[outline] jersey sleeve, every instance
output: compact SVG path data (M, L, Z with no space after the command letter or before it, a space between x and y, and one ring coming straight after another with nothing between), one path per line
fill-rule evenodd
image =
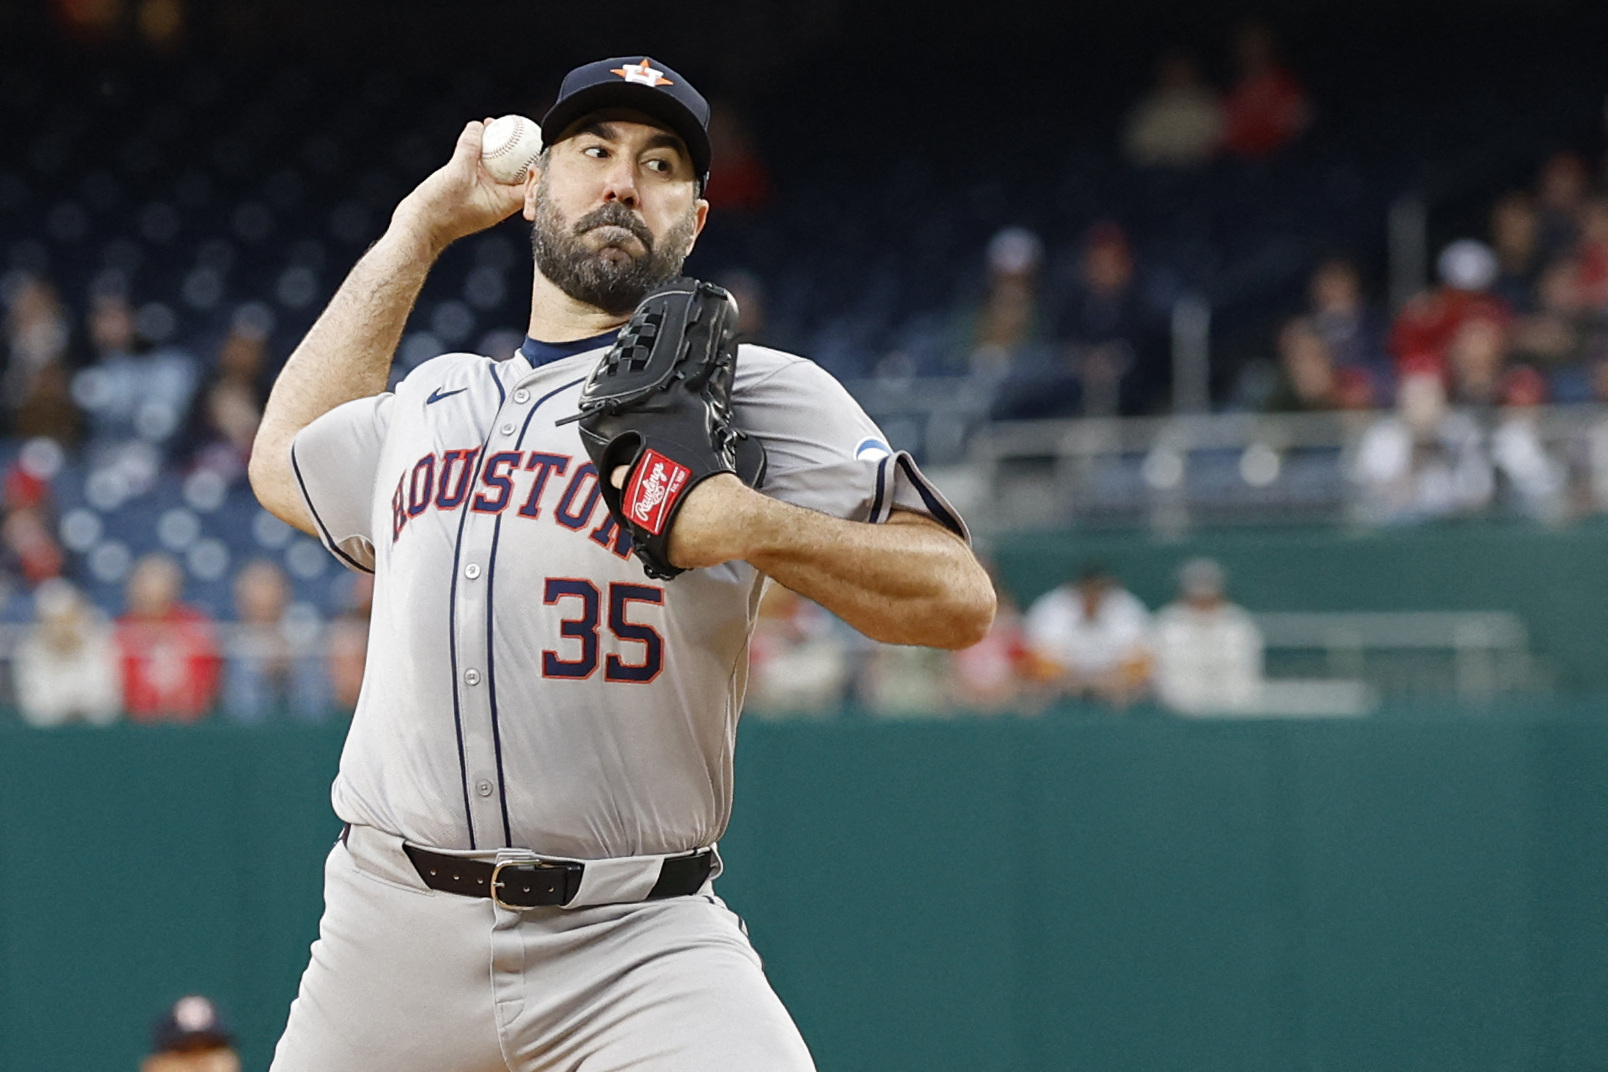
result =
M386 432L392 397L390 393L344 403L310 423L295 436L290 447L292 470L325 547L349 568L365 572L374 571L375 558L372 525L375 476Z
M768 451L768 469L761 491L777 499L848 520L883 523L896 508L926 515L970 542L970 534L962 517L920 471L910 453L892 450L882 432L838 380L811 361L760 349L751 362L746 348L740 357L733 401L736 426L760 439Z

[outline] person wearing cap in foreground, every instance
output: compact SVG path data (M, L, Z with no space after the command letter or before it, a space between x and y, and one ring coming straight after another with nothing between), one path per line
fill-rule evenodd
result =
M140 1072L240 1072L240 1059L235 1051L233 1034L214 1003L204 996L193 994L179 998L153 1026L151 1052L142 1060Z
M732 798L735 727L746 683L748 639L765 585L782 583L880 641L960 649L986 635L995 600L957 513L829 375L804 358L734 341L736 306L720 287L676 278L707 217L708 105L683 76L662 62L633 55L572 70L543 122L544 149L523 184L497 184L479 163L481 123L465 126L450 161L408 195L287 363L270 398L251 458L251 483L266 509L323 542L346 566L376 575L368 664L332 799L347 828L326 862L325 916L272 1067L279 1072L500 1072L544 1069L799 1072L813 1068L807 1047L768 983L742 923L713 892ZM447 354L423 363L388 393L389 364L413 301L442 249L519 211L531 224L535 271L527 339L514 355ZM716 464L695 475L645 447L623 465L593 452L596 427L580 409L597 381L683 344L707 357L709 416L735 428ZM853 895L840 860L797 860L796 875L831 896Z

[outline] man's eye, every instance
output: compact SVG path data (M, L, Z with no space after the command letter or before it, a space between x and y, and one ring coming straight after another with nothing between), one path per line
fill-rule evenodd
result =
M600 146L590 146L583 149L583 153L596 159L603 159L607 154L607 150Z
M669 173L672 169L671 162L665 159L660 158L656 158L648 161L646 166L661 173Z

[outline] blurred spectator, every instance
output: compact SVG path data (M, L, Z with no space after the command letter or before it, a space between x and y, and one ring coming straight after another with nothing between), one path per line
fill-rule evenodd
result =
M1123 139L1124 151L1131 162L1142 167L1192 167L1204 163L1215 154L1222 140L1224 123L1222 108L1216 93L1202 81L1195 58L1182 50L1171 50L1163 54L1158 63L1156 84L1149 94L1136 104L1129 116Z
M1519 313L1534 310L1537 283L1542 267L1540 236L1540 220L1533 201L1523 192L1513 192L1500 199L1492 210L1490 227L1492 245L1499 271L1491 292Z
M1592 198L1585 204L1580 215L1581 231L1576 253L1576 284L1582 301L1597 312L1608 311L1608 198Z
M216 699L220 661L211 621L201 610L180 602L184 577L178 563L164 554L151 554L136 562L126 586L127 612L117 622L116 638L121 657L124 704L130 720L195 722L209 713Z
M9 571L20 577L27 587L31 588L46 580L60 576L64 563L64 554L57 541L47 515L41 508L26 507L7 511L0 527L0 552Z
M1363 371L1381 387L1388 386L1390 370L1385 344L1388 325L1382 314L1367 303L1360 275L1354 263L1348 259L1336 257L1321 262L1309 280L1308 293L1312 325L1328 347L1337 368L1349 368Z
M1491 456L1497 473L1519 512L1543 520L1561 520L1567 510L1567 471L1563 463L1548 452L1540 434L1538 409L1547 399L1546 380L1533 369L1519 365L1503 377L1502 406L1497 425L1491 436Z
M1063 695L1092 698L1122 709L1135 701L1148 686L1151 658L1149 643L1150 615L1138 598L1119 586L1105 569L1090 565L1082 570L1076 583L1063 584L1040 597L1030 606L1025 623L1026 639L1034 655L1053 669L1053 685Z
M89 414L92 436L99 444L108 445L137 441L159 446L167 445L183 425L196 389L198 372L194 358L176 347L160 347L136 330L136 317L125 296L115 289L104 289L92 299L90 334L95 354L95 362L72 377L72 398ZM150 317L153 332L170 330L166 310L156 310Z
M751 637L747 705L761 713L785 712L823 714L835 713L844 699L851 673L848 646L835 618L823 608L778 584L770 583L763 597L754 631Z
M1578 283L1575 261L1564 258L1547 267L1538 281L1536 309L1532 314L1518 319L1513 328L1513 353L1516 360L1532 365L1557 381L1566 378L1585 379L1585 370L1603 351L1605 342L1600 321L1587 304ZM1587 387L1583 383L1566 391L1575 401L1588 393Z
M243 477L269 389L265 328L253 318L237 316L219 351L217 361L206 386L198 393L197 404L189 419L195 468L213 471L231 483Z
M869 713L881 717L932 717L945 713L948 707L947 683L949 652L927 647L877 644L867 654L858 683L859 699Z
M330 715L331 699L325 668L315 649L321 625L309 607L291 608L289 584L279 566L259 558L245 565L235 577L234 592L237 623L227 655L223 696L224 712L235 721L253 723L265 721L282 711L302 721L322 721Z
M1508 329L1504 321L1484 310L1480 310L1463 319L1450 343L1448 355L1452 385L1450 396L1453 403L1459 405L1490 406L1499 401L1507 361Z
M1436 262L1441 285L1410 300L1403 308L1393 328L1390 343L1399 367L1429 367L1448 372L1451 346L1464 322L1479 317L1505 323L1511 317L1508 306L1489 292L1500 270L1495 255L1487 245L1471 238L1449 243Z
M1241 27L1235 37L1234 50L1239 78L1224 104L1225 120L1224 147L1230 154L1249 159L1271 156L1297 138L1310 125L1312 114L1306 92L1292 71L1278 62L1274 38L1268 27L1259 22L1250 22Z
M978 644L953 653L949 663L949 692L955 703L966 710L981 713L992 713L1038 706L1043 681L1056 672L1054 668L1043 667L1034 656L1025 634L1023 616L1011 596L996 586L998 606L994 621L987 636Z
M1157 613L1154 635L1155 685L1158 698L1167 708L1182 714L1232 713L1253 710L1259 698L1263 674L1264 641L1259 628L1245 610L1225 599L1223 570L1214 560L1200 558L1186 563L1180 572L1180 598Z
M1398 386L1396 413L1377 420L1362 436L1352 461L1351 476L1362 492L1361 512L1364 519L1379 522L1409 522L1475 511L1489 503L1494 489L1491 467L1482 446L1482 433L1469 416L1449 409L1443 379L1433 367L1409 369Z
M1545 262L1572 250L1579 233L1580 217L1590 186L1588 169L1579 155L1571 152L1562 152L1554 155L1545 162L1538 178L1538 214L1540 255Z
M1125 233L1115 223L1105 222L1091 228L1084 247L1078 282L1068 296L1054 333L1062 350L1047 361L1022 364L1001 387L992 409L997 418L1014 419L1073 415L1106 416L1146 409L1164 386L1157 370L1158 326L1138 284L1134 258Z
M727 102L718 100L711 105L708 127L713 164L703 196L713 206L722 211L756 211L765 207L771 197L771 184L769 172L755 145L751 134L740 113Z
M28 273L13 273L0 288L6 304L4 373L0 380L0 401L4 407L6 430L20 437L47 436L68 447L76 444L83 419L69 392L69 321L53 285Z
M351 590L345 610L328 625L325 634L326 666L332 693L332 703L337 710L349 712L355 709L360 693L364 674L374 587L373 574L353 572L350 576Z
M1038 292L1043 250L1039 237L1028 229L1013 226L1001 229L991 238L986 251L987 283L981 304L961 315L958 332L964 341L967 369L991 381L1005 375L1023 360L1043 335Z
M1338 367L1328 344L1309 317L1295 317L1286 322L1278 336L1279 380L1267 407L1275 411L1298 412L1372 408L1374 396L1372 382L1366 370L1355 367Z
M25 631L15 651L13 664L18 708L24 721L39 728L80 721L103 726L117 720L121 707L118 655L110 622L68 582L56 578L42 583L34 594L35 623Z
M141 1063L141 1072L240 1072L240 1060L234 1049L233 1034L213 1002L201 995L188 995L181 998L153 1025L151 1052Z

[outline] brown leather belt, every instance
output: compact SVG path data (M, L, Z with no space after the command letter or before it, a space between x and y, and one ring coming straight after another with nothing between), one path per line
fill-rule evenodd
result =
M439 891L475 897L489 897L505 908L561 907L573 900L580 888L586 864L573 861L517 860L490 862L436 853L410 845L402 846L426 886ZM696 893L705 884L712 870L716 853L709 848L688 855L667 857L662 861L658 880L643 900L656 900Z

